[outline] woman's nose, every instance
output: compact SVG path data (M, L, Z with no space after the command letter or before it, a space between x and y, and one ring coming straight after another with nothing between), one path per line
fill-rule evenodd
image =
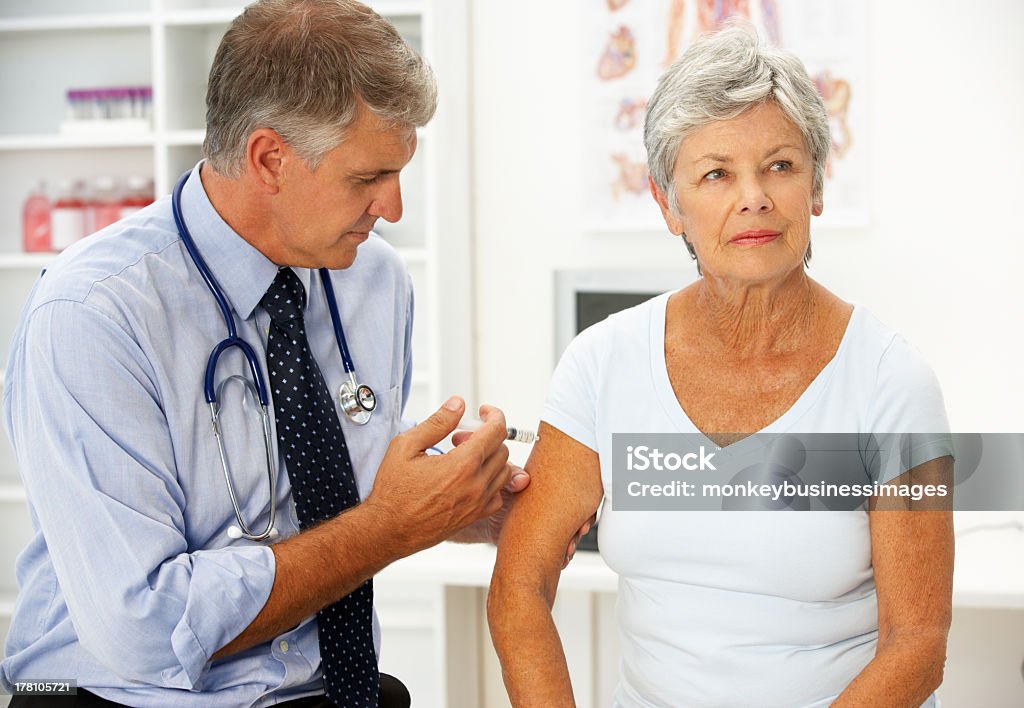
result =
M760 179L753 178L741 181L740 187L741 191L737 208L738 212L742 214L765 213L773 209L773 203Z

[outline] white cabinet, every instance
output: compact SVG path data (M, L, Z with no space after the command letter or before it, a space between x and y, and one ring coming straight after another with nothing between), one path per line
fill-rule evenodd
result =
M5 100L0 116L0 360L6 365L12 333L25 299L40 271L53 256L21 253L21 205L34 183L39 179L152 176L157 196L168 193L176 178L199 160L203 137L205 87L210 63L224 30L245 4L236 0L34 0L30 3L0 2L0 93ZM399 224L381 224L379 232L399 249L407 261L416 289L414 384L406 417L420 419L453 392L473 398L473 363L470 333L470 257L467 0L377 0L368 3L394 24L428 59L438 77L441 104L434 121L421 132L417 154L402 176L405 215ZM70 87L153 86L152 130L129 134L68 138L58 131L65 114L65 93ZM12 562L29 534L27 515L15 461L5 434L0 442L0 638L4 638L16 591ZM443 317L437 303L445 302Z

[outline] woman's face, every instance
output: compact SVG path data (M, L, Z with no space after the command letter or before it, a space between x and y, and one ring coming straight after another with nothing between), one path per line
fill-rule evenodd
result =
M652 185L652 191L673 234L683 232L694 247L704 275L754 284L780 280L800 266L809 242L810 214L820 215L823 205L812 200L813 162L800 131L774 102L762 103L733 119L707 124L682 141L674 171L679 216L669 212L667 198Z

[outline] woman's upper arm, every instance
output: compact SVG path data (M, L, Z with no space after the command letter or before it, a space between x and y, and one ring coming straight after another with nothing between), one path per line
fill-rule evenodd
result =
M884 643L893 633L916 632L941 632L944 637L950 623L954 548L952 514L947 510L885 510L877 508L869 513L872 562L874 569L878 602L879 642ZM952 479L952 458L944 456L925 463L906 473L898 482L937 482Z
M540 439L535 445L526 466L531 478L530 486L519 494L504 523L499 543L495 575L496 580L519 583L541 583L536 587L553 600L555 586L570 540L597 509L603 496L598 454L594 451L543 421L539 428Z

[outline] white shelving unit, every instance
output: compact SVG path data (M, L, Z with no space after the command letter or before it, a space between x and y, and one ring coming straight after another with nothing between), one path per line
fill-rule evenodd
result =
M0 361L6 365L11 336L25 299L40 271L53 259L53 254L28 254L21 252L21 206L33 183L40 179L152 176L157 197L169 192L176 178L200 159L204 134L205 88L209 67L222 34L246 2L233 0L35 0L31 3L0 3L0 90L8 99L0 116ZM369 0L368 4L388 19L428 58L439 80L441 103L436 118L421 134L416 156L403 175L404 218L397 224L379 223L379 232L396 246L406 260L416 288L413 389L406 415L419 420L452 392L471 397L474 380L470 330L470 281L468 0ZM120 85L153 86L153 129L143 134L84 138L59 135L58 127L65 114L64 99L66 89ZM12 562L29 535L25 497L5 433L0 443L0 640L5 637L16 594ZM439 302L445 303L442 321Z

